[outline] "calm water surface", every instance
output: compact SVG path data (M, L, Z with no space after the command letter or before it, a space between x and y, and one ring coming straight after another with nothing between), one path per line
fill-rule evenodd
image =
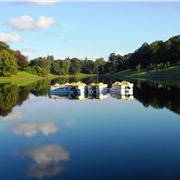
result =
M120 180L129 179L170 179L168 180L180 179L180 87L158 84L159 83L135 82L134 86L134 99L130 100L124 100L108 95L104 100L83 100L85 101L62 99L53 99L48 96L48 90L51 83L59 82L64 83L68 81L74 81L74 79L59 79L49 82L44 80L25 87L19 87L15 85L5 84L0 84L0 141L1 145L0 152L0 180L42 179L66 179L70 180L87 179L96 179L100 180L109 179L116 179ZM83 82L102 81L97 79L84 79ZM111 84L110 80L105 79L104 82Z

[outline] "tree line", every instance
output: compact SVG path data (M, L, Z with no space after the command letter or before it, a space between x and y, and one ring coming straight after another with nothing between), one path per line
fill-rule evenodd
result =
M46 76L50 73L57 75L75 74L79 73L94 74L101 74L105 72L101 70L103 69L102 68L106 62L103 58L99 58L94 61L92 60L87 59L83 60L76 58L67 58L63 60L59 59L55 59L54 56L40 57L28 61L28 57L24 55L19 51L15 51L10 48L9 45L4 42L0 41L0 76L5 76L7 77L17 73L19 70L23 70L41 76Z
M161 41L156 41L150 44L146 43L145 43L133 53L129 53L129 54L123 56L115 54L115 53L110 54L107 64L109 64L108 67L107 72L110 73L118 72L127 69L137 69L138 71L142 68L149 69L157 69L166 68L173 65L180 65L180 35L172 37L165 42Z
M54 56L40 57L28 61L28 57L24 56L20 51L15 51L11 49L5 42L0 41L0 76L11 76L12 74L16 74L18 70L23 70L41 76L46 76L50 73L57 75L75 74L79 73L94 74L110 74L121 71L127 69L137 69L138 71L142 68L155 69L165 68L174 65L180 65L180 35L171 38L165 42L161 41L156 41L150 44L145 43L133 53L130 53L123 56L115 53L111 53L107 61L104 60L104 58L99 58L95 60L86 59L82 60L77 58L67 58L63 60L59 59L55 59Z

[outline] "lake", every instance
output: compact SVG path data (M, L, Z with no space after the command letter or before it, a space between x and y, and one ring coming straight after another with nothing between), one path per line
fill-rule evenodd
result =
M51 84L78 81L74 78L68 79L56 79L51 81L45 80L39 81L24 87L8 84L0 84L0 140L1 144L0 153L0 179L4 180L48 179L64 179L73 180L86 179L109 180L116 179L120 180L133 179L163 179L167 179L171 180L180 179L180 86L173 86L158 83L138 81L134 81L133 97L124 99L118 96L112 96L109 94L101 100L97 98L84 100L72 99L65 98L53 99L47 94ZM104 82L111 86L113 79L92 77L82 79L84 83L97 82Z

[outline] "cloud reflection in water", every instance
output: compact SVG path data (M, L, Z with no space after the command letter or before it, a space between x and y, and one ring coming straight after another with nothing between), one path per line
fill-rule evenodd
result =
M29 177L34 177L40 179L42 179L46 177L52 177L57 175L63 172L64 168L62 165L62 163L68 161L70 158L70 153L63 147L57 144L52 144L54 145L43 145L39 147L32 148L25 151L25 155L29 157L33 160L34 164L31 165L28 170L28 173L27 173Z
M32 137L39 133L41 133L46 136L48 136L48 135L56 133L58 130L58 128L52 123L45 123L41 122L43 123L22 123L16 126L13 130L14 133L18 135L25 135L27 137Z

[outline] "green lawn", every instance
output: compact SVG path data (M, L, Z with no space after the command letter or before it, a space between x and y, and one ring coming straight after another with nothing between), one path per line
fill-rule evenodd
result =
M43 78L36 75L23 71L19 71L16 75L12 75L11 77L0 77L0 83L9 83L18 84L20 86L24 86L36 81L41 79Z
M72 77L81 78L89 76L95 76L95 74L87 74L79 73L75 75L59 75L49 74L48 77L41 77L37 75L29 73L30 72L20 71L15 75L10 76L12 77L0 77L0 83L10 83L17 84L21 86L24 86L41 79L46 78L50 79L57 78L66 77L64 78Z
M127 70L116 73L112 76L114 76L118 78L133 79L140 79L147 80L158 81L164 83L166 83L174 85L180 85L180 66L173 66L168 68L159 70L143 70L139 73L135 70Z
M12 77L0 77L0 80L6 80L15 79L30 78L38 78L40 77L34 74L29 73L24 71L20 71L15 75L10 76Z

